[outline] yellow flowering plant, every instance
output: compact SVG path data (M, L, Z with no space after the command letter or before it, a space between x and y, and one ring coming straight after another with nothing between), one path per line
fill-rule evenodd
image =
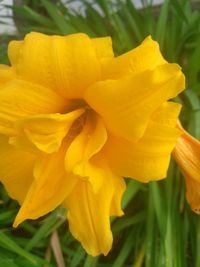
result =
M61 205L67 208L67 217L69 224L69 228L74 237L80 241L87 252L94 256L102 253L106 256L112 245L112 235L110 227L110 216L122 216L121 200L125 187L124 177L128 177L144 182L165 178L169 164L171 153L182 131L176 127L177 119L181 108L180 104L169 101L180 93L185 87L184 76L179 65L169 63L162 57L158 44L149 37L144 40L140 46L118 57L114 56L110 37L92 39L83 33L64 36L49 36L34 32L27 35L23 41L11 41L7 52L12 66L0 66L0 180L5 186L10 196L18 201L21 206L14 223L14 228L27 219L35 219L46 214Z

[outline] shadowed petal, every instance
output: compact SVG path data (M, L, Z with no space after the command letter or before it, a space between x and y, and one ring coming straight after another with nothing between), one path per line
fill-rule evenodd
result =
M81 132L72 142L67 151L65 161L66 170L85 179L89 179L96 192L101 184L103 175L101 170L91 164L90 159L101 150L107 139L107 133L105 128L101 120L97 115L90 113L87 117L85 124Z
M200 142L196 139L193 137L182 128L180 124L178 124L179 129L181 129L182 133L181 137L177 139L176 145L173 152L173 156L175 160L179 166L182 172L186 179L186 183L187 199L193 211L199 214L200 214Z
M16 199L21 205L23 201L33 180L33 169L36 157L32 154L27 152L22 151L8 144L8 139L4 136L0 135L0 180L4 185L10 196L15 199Z
M133 178L140 181L145 182L152 180L157 180L166 177L166 173L169 165L170 157L172 151L175 145L177 139L181 133L176 127L176 122L180 109L180 104L169 102L161 106L154 115L150 121L142 138L137 142L131 142L122 138L109 134L108 141L104 147L107 158L114 172L121 176Z
M99 193L94 193L90 183L88 181L80 180L66 199L64 203L68 210L68 214L69 226L71 232L75 238L79 240L86 251L93 256L96 256L102 253L106 256L111 248L112 244L112 234L110 228L110 222L109 218L111 213L117 215L122 215L122 211L118 205L120 205L121 195L125 188L125 185L122 178L116 176L109 170L107 166L98 159L98 164L102 169L104 173L104 177L102 186L98 192ZM114 194L118 194L114 198L119 200L113 202Z
M14 70L13 72L13 68L9 67L10 66L0 64L0 90L3 84L4 86L4 83L9 81L15 78L15 75L16 77Z
M32 115L41 114L46 114L50 113L61 112L67 108L68 102L63 98L57 95L56 93L49 89L41 86L19 80L13 80L6 83L0 90L0 132L7 135L11 135L16 134L16 129L14 129L14 125L17 120L24 117Z
M24 201L18 213L14 223L14 227L16 227L22 222L27 219L35 219L44 215L51 211L61 204L64 200L69 192L71 191L75 184L77 179L72 175L68 175L65 170L64 165L64 157L66 149L66 145L64 143L58 152L50 155L43 156L42 158L38 158L34 170L34 179L31 185Z
M186 187L186 197L189 204L191 208L196 214L200 214L200 181L195 180L197 179L192 179L192 178L185 175L183 171L182 172L185 177ZM199 174L198 177L199 179ZM199 171L200 173L200 170Z
M66 114L48 114L38 115L30 117L17 121L17 129L20 133L16 136L10 138L9 143L25 149L32 149L32 144L40 150L46 153L50 153L57 152L59 149L64 137L66 136L72 125L77 118L81 116L84 111L83 109L77 109L77 110L70 112ZM29 140L30 144L27 144Z
M111 202L110 209L110 216L120 216L124 215L124 213L122 209L121 205L123 194L124 193L126 188L126 184L123 178L115 175L115 179L114 181L115 187L113 195Z

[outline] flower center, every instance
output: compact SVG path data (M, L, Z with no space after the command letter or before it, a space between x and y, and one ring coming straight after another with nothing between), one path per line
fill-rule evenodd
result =
M70 101L69 102L66 108L65 109L62 113L64 114L78 109L82 109L82 108L87 110L90 109L91 109L87 103L87 102L82 99L74 99Z
M67 135L67 138L71 139L71 141L78 135L79 135L82 130L83 129L86 122L86 121L91 114L92 113L92 109L90 107L84 100L80 99L74 99L76 100L72 100L72 101L70 104L70 110L68 107L67 112L70 112L79 109L84 109L85 111L79 118L75 120L70 129Z

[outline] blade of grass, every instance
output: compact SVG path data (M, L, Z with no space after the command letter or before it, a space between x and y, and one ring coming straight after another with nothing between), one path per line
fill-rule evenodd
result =
M136 195L139 190L141 190L142 187L143 189L143 184L140 183L134 180L129 180L127 186L127 187L122 200L122 208L124 209L135 195Z
M132 216L125 216L121 218L118 218L114 224L112 228L112 230L115 234L115 232L119 232L128 227L140 223L145 220L146 214L146 212L142 211L137 213Z
M26 258L27 259L31 262L36 264L36 262L33 256L29 253L16 244L13 240L1 231L0 232L0 247L5 248L12 252L16 253L16 254Z
M60 31L60 33L66 35L64 34L68 34L75 33L76 31L76 30L73 26L69 24L60 11L54 4L47 0L41 0L49 15L55 23Z
M153 204L155 208L155 211L158 224L160 232L161 235L165 233L166 225L166 217L164 204L163 197L161 190L157 182L151 182L149 186L150 186L150 191L152 195L153 200Z
M39 241L45 238L53 231L53 227L58 220L58 214L59 210L55 210L57 211L52 212L46 219L42 225L33 236L29 241L26 246L26 250L30 251L33 247L37 246L37 243L39 243Z
M163 5L162 5L160 13L157 24L156 33L155 32L156 40L159 42L161 49L162 50L164 42L165 32L166 27L167 23L168 14L169 8L169 0L165 0Z
M97 267L98 259L100 257L93 257L88 255L85 260L83 267Z
M136 232L132 231L130 232L129 232L125 241L115 261L112 267L123 267L125 264L125 262L129 254L133 249L133 245L135 233Z
M45 26L50 28L54 27L54 25L50 19L40 14L29 7L27 6L14 6L16 5L12 6L12 10L17 14L22 17L24 18L28 18L28 19L40 24L41 26Z
M155 258L156 248L155 250L156 244L155 225L155 216L153 204L152 194L149 192L148 204L147 209L146 231L145 254L145 267L155 267Z
M0 259L0 266L5 267L18 267L20 266L16 265L12 259Z
M81 266L81 262L82 262L84 258L86 253L85 252L81 246L78 246L78 247L73 256L71 261L70 262L69 267L76 267Z

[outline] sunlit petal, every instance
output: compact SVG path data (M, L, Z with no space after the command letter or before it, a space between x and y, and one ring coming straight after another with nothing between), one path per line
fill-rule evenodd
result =
M149 120L155 110L167 100L173 98L184 89L184 76L181 71L179 66L175 64L166 64L156 68L154 71L148 71L134 75L130 77L116 81L112 80L97 83L90 87L88 89L85 95L85 98L88 103L95 111L101 115L108 129L116 135L127 139L131 141L135 141L142 137L147 126Z
M31 144L35 145L38 149L44 152L49 153L57 152L59 149L63 139L68 133L74 121L84 113L84 109L77 109L77 110L70 112L66 114L50 114L38 115L19 120L16 122L16 127L18 131L18 135L11 137L9 141L10 143L19 147L23 147L26 150L28 146L27 140L31 142Z
M92 42L95 48L97 56L99 60L103 60L110 59L114 57L114 53L112 47L112 41L111 37L104 37L100 38L94 38L93 37Z
M155 67L166 63L160 51L159 46L157 42L152 40L153 39L149 36L143 41L141 45L140 45L134 49L124 54L112 59L106 61L105 60L103 65L102 70L103 79L118 79L125 76L131 75L134 73L142 72L147 70L151 70L155 68Z
M12 65L14 67L17 74L24 79L28 80L53 89L62 95L69 98L79 98L82 96L82 92L91 84L100 79L100 65L98 61L95 48L90 38L86 35L81 33L79 34L74 34L66 36L49 36L41 33L31 32L33 33L27 34L23 42L19 41L20 42L14 41L9 44L8 54Z

